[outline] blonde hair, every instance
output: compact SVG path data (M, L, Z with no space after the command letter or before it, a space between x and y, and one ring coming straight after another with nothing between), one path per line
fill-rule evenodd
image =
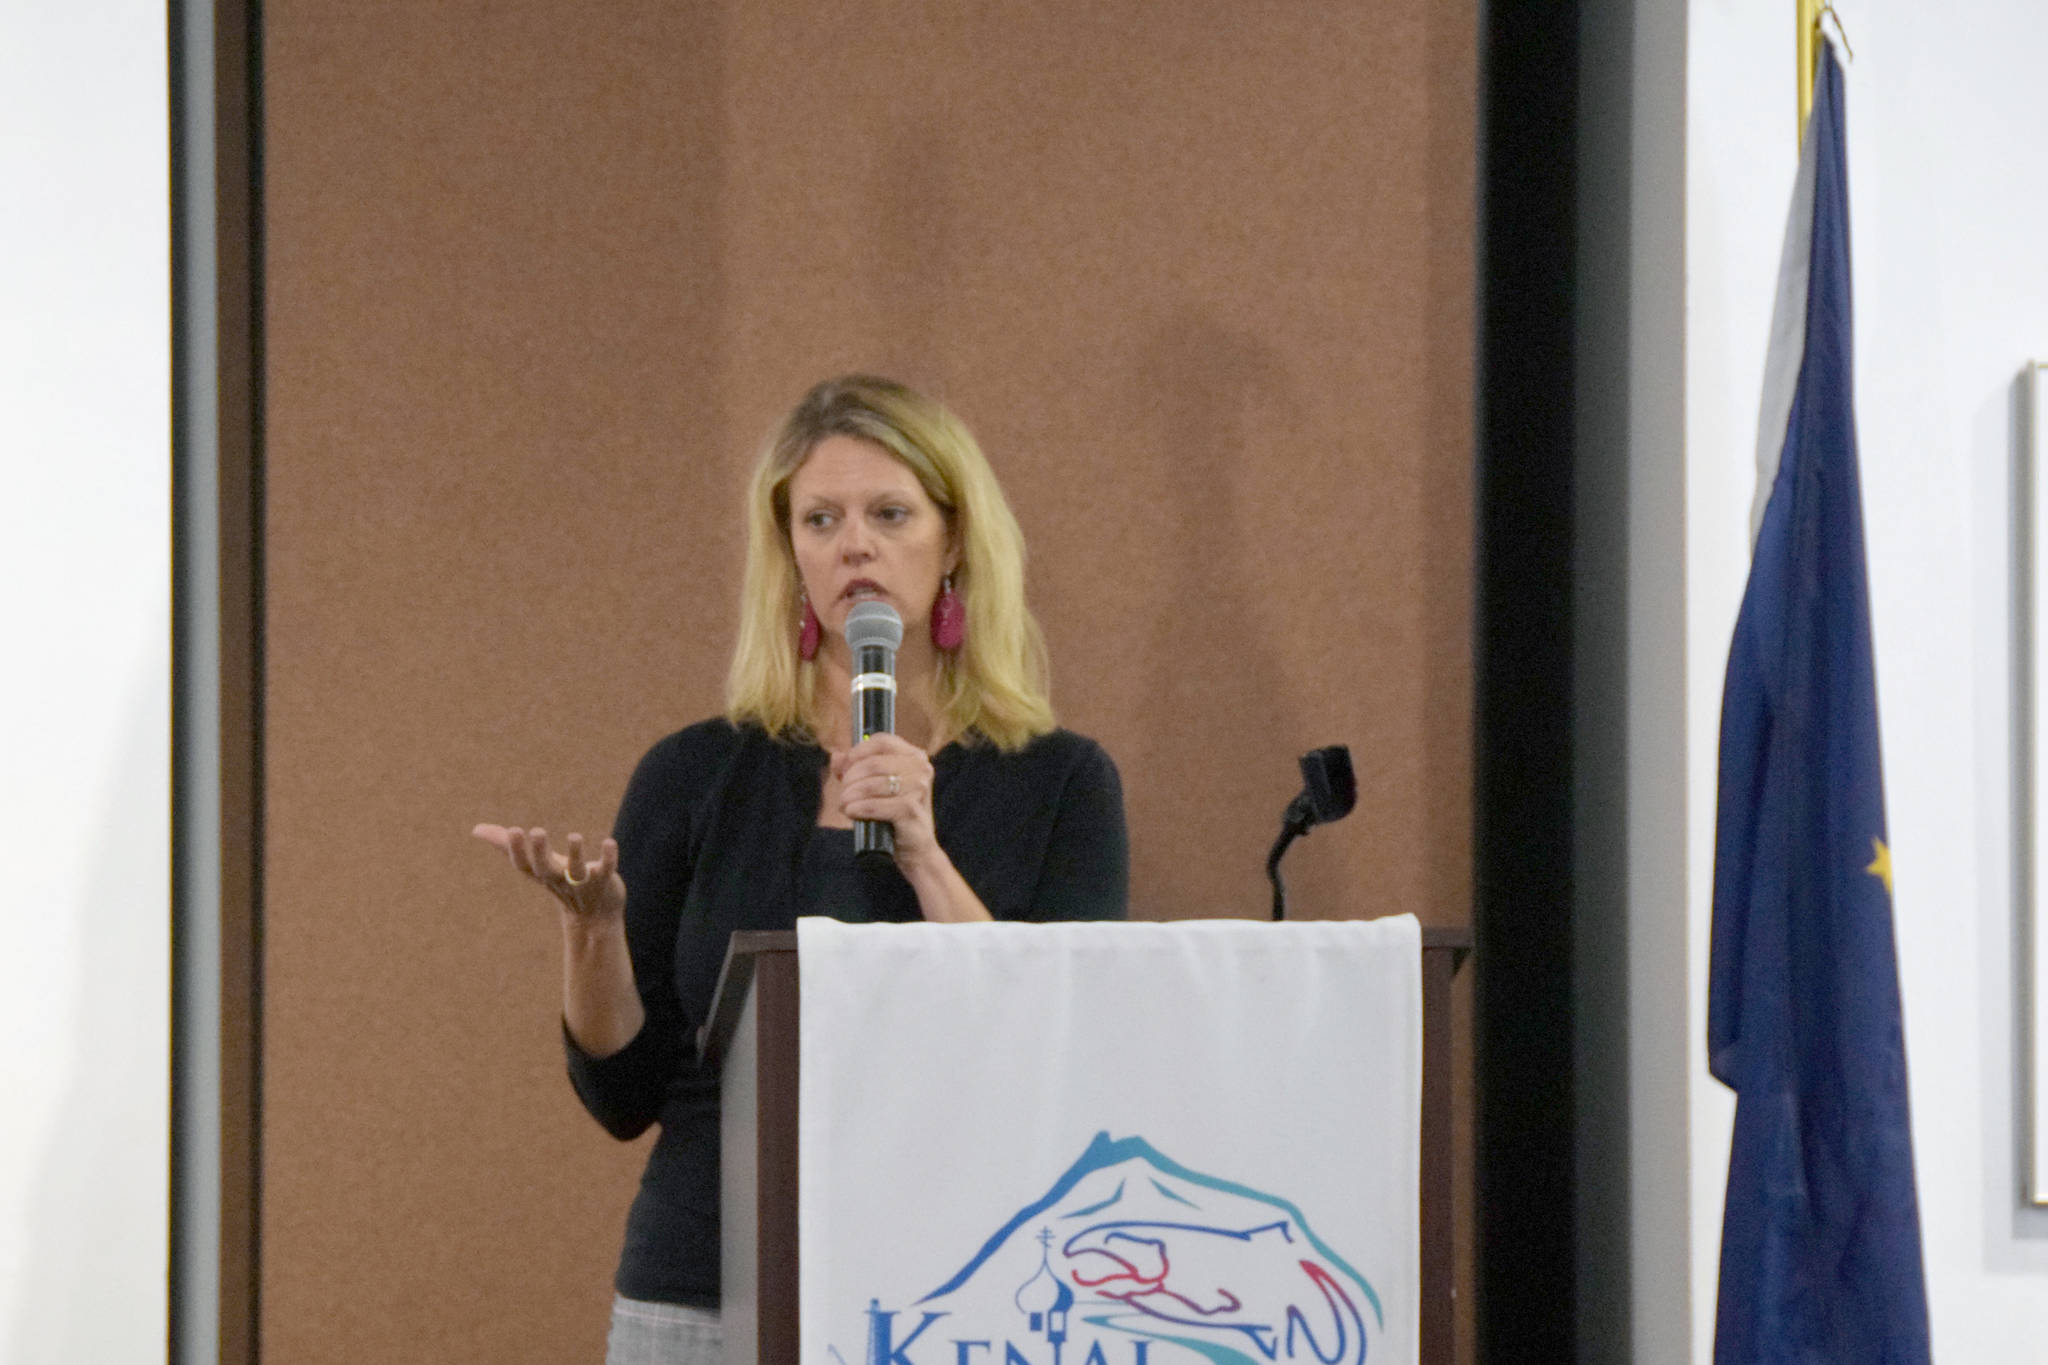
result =
M770 438L754 471L747 496L747 545L738 636L726 687L726 717L736 723L755 722L776 737L818 735L817 665L799 660L796 637L802 594L790 540L788 485L820 440L839 434L871 442L905 464L944 515L960 558L952 582L966 609L965 643L958 651L940 651L935 689L937 742L977 736L1009 751L1054 728L1044 638L1025 601L1023 535L985 457L966 427L940 404L900 384L864 374L827 380L808 392Z

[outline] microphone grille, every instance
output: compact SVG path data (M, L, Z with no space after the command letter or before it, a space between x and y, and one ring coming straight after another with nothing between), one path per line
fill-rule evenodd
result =
M1335 821L1350 813L1355 806L1357 791L1356 779L1348 748L1341 744L1313 750L1301 757L1299 765L1304 778L1305 789L1317 823Z
M897 611L884 601L865 601L855 605L846 619L845 637L850 648L857 649L865 645L879 645L893 651L900 647L903 635L903 625Z

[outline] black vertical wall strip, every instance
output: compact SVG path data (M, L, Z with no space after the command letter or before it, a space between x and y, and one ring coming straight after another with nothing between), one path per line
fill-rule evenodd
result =
M1475 800L1478 1297L1478 1359L1500 1365L1573 1359L1578 1295L1574 1217L1572 613L1577 4L1494 0L1482 16L1482 97Z
M266 672L265 639L266 414L263 23L262 0L216 0L217 9L239 24L239 71L224 73L239 84L243 97L234 132L243 142L242 214L246 232L244 255L238 266L245 278L243 310L233 319L222 309L222 349L239 343L245 350L246 395L231 418L224 400L222 419L224 461L230 420L242 424L240 486L232 489L223 478L223 499L235 497L241 520L234 544L223 538L223 556L236 555L244 578L231 589L224 567L224 596L234 590L245 627L247 782L240 790L224 791L224 801L236 802L246 825L246 901L237 925L247 970L246 1076L246 1207L240 1212L247 1239L246 1262L237 1269L244 1298L241 1316L249 1365L261 1361L264 994L265 738Z
M245 65L241 74L247 100L243 127L247 145L248 307L245 319L248 353L246 540L237 552L247 555L249 786L240 796L247 808L249 876L246 930L249 965L249 1007L248 1102L250 1118L247 1296L248 1358L253 1365L263 1357L261 1329L263 1140L264 913L267 670L266 665L265 531L267 523L266 456L266 273L264 198L264 155L263 16L261 0L235 0L245 8Z
M214 177L211 185L185 184L184 193L210 199L215 241L217 449L210 453L217 459L220 855L220 1196L218 1361L223 1365L252 1365L260 1359L262 1107L264 759L264 290L262 32L260 0L211 0Z

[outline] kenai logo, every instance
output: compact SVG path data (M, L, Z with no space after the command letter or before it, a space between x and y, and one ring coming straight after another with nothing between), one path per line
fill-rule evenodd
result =
M1282 1198L1188 1170L1136 1137L1114 1140L1103 1132L1043 1197L1022 1209L944 1284L902 1310L869 1302L864 1365L1165 1365L1183 1349L1213 1365L1295 1362L1299 1365L1362 1365L1385 1326L1382 1306L1371 1285L1318 1237L1295 1206Z

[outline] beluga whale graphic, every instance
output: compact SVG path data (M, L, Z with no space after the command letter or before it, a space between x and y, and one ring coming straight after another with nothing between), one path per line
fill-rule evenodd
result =
M871 1302L866 1365L1170 1365L1169 1357L1184 1349L1214 1365L1364 1365L1385 1330L1385 1310L1373 1286L1315 1233L1300 1210L1285 1198L1185 1168L1137 1136L1113 1139L1104 1131L1042 1197L1020 1209L948 1279L904 1310L887 1312Z

